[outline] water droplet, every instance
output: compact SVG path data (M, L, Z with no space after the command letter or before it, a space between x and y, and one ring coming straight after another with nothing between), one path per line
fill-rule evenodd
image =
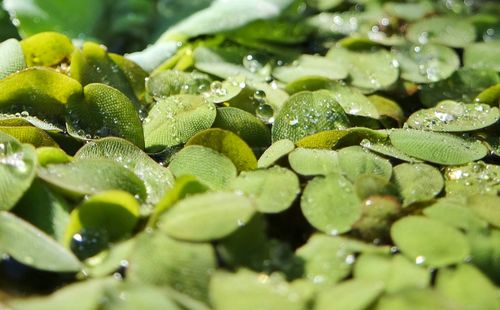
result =
M417 256L415 260L415 263L418 265L422 265L425 261L425 257L423 256Z

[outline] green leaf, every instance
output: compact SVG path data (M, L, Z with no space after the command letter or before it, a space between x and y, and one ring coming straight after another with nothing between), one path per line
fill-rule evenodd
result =
M421 1L419 2L403 3L395 2L388 2L384 3L383 8L386 12L393 16L409 21L413 21L418 20L424 17L429 14L434 12L434 7L430 1Z
M497 228L500 227L500 210L498 206L500 206L500 197L493 195L486 195L477 195L467 197L467 207L475 211L481 218Z
M258 160L258 168L266 168L272 166L277 161L291 152L295 149L295 145L291 140L285 139L280 139L282 140L275 141L272 145L267 148Z
M75 256L61 245L41 231L23 220L10 213L4 211L0 211L0 241L3 250L20 262L24 264L41 270L57 272L75 272L81 269L80 263Z
M0 132L0 206L0 210L10 210L29 188L35 176L36 166L37 161L34 147L30 145L23 145L10 136Z
M74 196L81 196L89 194L94 194L109 190L122 190L138 196L143 201L146 197L146 190L143 182L134 173L120 165L114 161L107 159L80 159L67 164L53 164L46 167L40 167L38 170L38 176L47 182L64 192Z
M314 175L326 175L332 173L339 173L341 172L339 160L337 152L330 150L315 149L297 148L288 155L288 158L291 168L298 173L305 176Z
M477 95L486 88L495 84L500 83L500 77L495 71L486 69L461 68L448 78L444 80L429 84L423 84L419 95L423 105L429 107L434 106L441 101L447 99L465 102L472 102Z
M315 228L328 234L335 235L349 231L354 223L358 220L361 214L361 202L354 191L353 185L346 179L342 176L337 174L331 174L324 177L317 177L309 182L305 188L301 200L301 208L304 215L308 222ZM328 187L328 191L324 190Z
M74 48L70 39L65 35L55 32L42 32L27 38L21 41L21 44L26 61L27 66L45 66L49 67L57 65L64 61L68 62L71 58L71 54Z
M148 77L148 73L144 70L136 63L120 55L112 53L107 54L110 58L118 67L125 75L136 96L141 102L145 100L145 82Z
M474 102L479 103L483 103L492 106L500 105L500 83L498 83L487 88L479 93L474 100Z
M500 43L496 41L491 41L489 42L475 43L467 46L464 50L464 66L473 68L482 69L492 69L498 72L500 71L500 62L498 59L498 55L500 52Z
M362 280L381 281L385 284L385 292L392 293L406 289L411 289L426 288L430 283L431 273L421 266L416 265L401 255L392 256L368 253L360 256L357 260L354 269L354 278Z
M220 239L229 235L241 226L245 225L255 213L254 203L251 199L232 193L216 192L218 193L205 193L186 198L180 201L175 205L159 219L159 224L160 229L172 237L179 239L190 241L206 241Z
M345 309L360 310L368 308L371 304L375 302L379 295L383 292L384 286L382 282L371 281L359 279L353 279L344 282L332 288L326 289L320 292L317 298L314 309L317 310L326 310L334 308L339 309Z
M489 194L496 195L500 189L500 166L496 165L486 164L480 161L479 162L471 163L462 166L452 167L447 167L445 171L444 170L446 194L448 195L457 197L478 194Z
M9 39L5 41L0 43L0 80L15 72L22 70L26 68L26 64L22 48L19 42L15 39Z
M434 163L445 165L457 165L464 164L471 161L479 160L487 155L487 148L478 140L465 139L446 133L438 133L422 131L410 129L393 129L390 134L391 143L398 149L411 156Z
M104 7L101 1L97 0L92 0L84 2L67 1L63 2L56 0L35 0L31 1L21 0L4 0L4 8L8 11L11 16L15 16L18 22L17 26L18 30L22 37L27 37L43 31L55 31L64 33L71 37L76 38L83 34L90 34L101 17Z
M192 145L194 146L187 146L174 155L169 167L175 177L179 177L185 175L191 175L195 176L204 184L213 189L218 189L218 190L226 188L237 175L237 170L236 168L229 158L218 152L206 147Z
M349 73L351 85L358 87L369 92L387 88L396 82L399 76L399 71L396 60L388 51L381 49L374 51L362 51L364 50L356 51L338 47L334 47L328 52L327 57L335 59L349 66Z
M149 285L145 285L141 283L122 283L110 292L106 292L104 306L104 310L123 310L146 309L159 309L179 310L183 309L174 302L165 289ZM126 295L126 299L122 297Z
M251 146L268 146L271 141L271 136L269 128L261 121L252 114L240 109L232 107L222 107L217 109L217 114L212 126L213 127L219 128L231 131L239 136L247 143Z
M93 141L86 144L75 153L75 159L105 159L112 160L135 173L144 183L147 193L147 201L153 204L158 202L168 189L172 187L173 183L173 176L168 170L157 163L139 148L131 143L120 138L110 137Z
M40 147L36 149L38 160L39 165L44 167L50 164L69 163L73 158L67 154L61 149L58 147Z
M480 271L472 265L462 264L457 267L456 270L445 269L440 271L437 278L436 289L451 300L459 304L464 308L471 309L498 309L500 306L498 299L497 287Z
M340 62L335 59L330 59L325 57L310 55L302 55L290 65L275 68L272 75L283 82L292 82L307 77L321 77L333 80L340 80L347 77L348 73L342 62Z
M464 104L450 100L446 100L441 102L433 108L419 110L414 113L408 118L407 123L411 128L434 131L457 132L473 131L493 125L500 119L500 110L496 107L490 107L489 105L480 103L470 104Z
M410 25L408 28L406 35L411 42L418 44L436 43L456 48L464 47L475 40L476 36L476 32L474 26L466 19L460 17L448 16L437 16L424 19Z
M51 137L47 132L36 127L28 126L0 126L0 131L11 136L15 138L22 143L32 144L35 147L44 147L49 146L58 147L58 145Z
M482 230L488 227L487 222L481 219L472 209L467 207L466 204L465 199L453 197L445 197L439 199L433 204L423 210L423 214L426 216L443 222L454 227L467 231Z
M99 193L88 198L79 205L71 212L69 221L64 238L64 244L69 245L76 234L83 234L84 231L99 231L106 234L110 241L114 242L122 238L132 231L137 224L139 217L139 205L135 198L129 193L118 190L112 190Z
M203 97L194 95L176 95L160 101L153 106L144 122L144 130L146 149L151 151L184 143L195 134L198 132L211 127L216 117L216 111L215 106L204 99Z
M339 84L333 84L330 88L335 98L342 107L347 114L363 116L378 119L380 116L374 104L357 89L356 88L343 86Z
M417 202L422 202L430 200L440 193L444 186L444 181L439 170L429 165L422 163L410 164L404 163L394 167L393 179L398 189L403 200L403 206L408 206Z
M413 157L409 156L395 147L387 141L381 142L373 142L368 139L364 139L359 143L362 147L374 152L377 153L404 161L413 163L416 162L420 162L420 160Z
M203 301L208 301L208 288L210 277L216 267L216 259L214 251L211 245L206 243L195 243L178 241L170 238L165 234L161 232L156 232L152 233L143 233L139 235L128 260L130 265L127 271L127 281L138 283L152 284L159 286L170 286L181 292Z
M391 228L391 236L395 244L405 256L419 264L434 267L441 267L462 262L470 255L470 249L466 238L460 231L439 221L419 216L407 216L397 221Z
M251 148L237 135L230 131L215 128L211 128L200 132L190 138L186 144L186 146L193 145L201 145L212 149L228 157L234 164L238 171L253 170L257 168L257 160Z
M233 181L230 187L237 192L241 192L255 201L255 205L257 210L263 213L278 213L283 211L290 207L292 203L300 192L299 180L295 174L286 168L276 166L268 169L252 171L244 171Z
M392 166L389 161L358 146L353 146L341 149L338 153L339 164L342 171L346 178L353 182L362 175L377 175L382 177L387 180L391 179L392 170Z
M199 94L210 89L210 79L208 75L196 72L185 72L174 70L167 70L151 75L145 82L148 101L159 101L173 95L184 94L191 94L195 95Z
M364 139L377 140L381 139L383 140L387 138L387 133L384 131L376 131L368 128L360 127L353 127L348 129L338 130L329 130L320 132L303 138L296 143L298 147L324 149L329 149L338 148L342 146L357 145Z
M215 309L238 309L242 310L261 309L284 309L295 310L304 309L306 301L300 293L293 287L279 274L274 274L268 275L263 273L259 274L243 269L234 274L223 271L216 272L210 282L210 298Z
M67 119L67 127L70 134L80 138L93 139L109 136L114 136L123 138L130 141L142 149L144 146L144 136L141 121L131 101L122 93L118 90L104 84L95 83L84 86L84 100L81 102L73 102L68 104Z
M398 48L392 49L400 65L401 73L401 77L406 80L417 83L429 83L438 81L447 78L460 67L460 59L453 49L441 45L431 44L426 44L422 45L408 45Z
M33 67L10 75L0 81L0 88L2 91L0 94L0 111L13 113L26 111L30 115L36 116L44 120L46 119L52 122L63 123L64 119L65 108L67 104L80 101L83 93L81 85L73 79L52 69L37 67Z
M289 139L295 142L307 136L321 131L337 129L344 129L349 126L349 122L342 108L334 97L330 92L322 90L313 92L305 91L293 95L288 99L283 108L279 113L272 128L272 135L273 141L284 139Z
M407 289L395 293L382 296L378 302L376 309L385 310L410 309L420 310L429 309L442 309L451 310L456 309L456 304L452 301L449 300L434 290L429 288L427 289Z
M321 11L327 11L332 9L338 6L344 2L344 0L307 0L306 2L308 5Z

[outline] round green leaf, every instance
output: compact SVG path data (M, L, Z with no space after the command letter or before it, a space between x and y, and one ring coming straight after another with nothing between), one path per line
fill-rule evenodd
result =
M121 138L110 137L93 141L86 144L75 154L75 159L105 159L112 160L135 173L145 184L148 197L147 199L151 204L157 203L167 190L172 187L173 182L173 176L168 170L157 163L139 148L131 143Z
M467 231L482 230L488 227L487 222L483 220L471 209L466 206L465 199L454 197L444 197L439 199L433 204L423 210L423 214L430 218L435 219L452 226Z
M290 207L292 203L300 192L299 181L296 175L288 169L277 166L264 170L244 171L233 181L230 187L237 192L241 192L254 199L257 210L263 213L279 213Z
M311 55L302 55L289 66L276 67L273 72L273 76L284 82L291 82L306 77L321 77L333 80L338 80L346 78L348 74L347 69L342 62L324 57Z
M265 124L252 114L240 109L232 107L223 107L221 108L217 108L217 114L212 126L213 127L219 128L231 131L239 136L247 143L251 146L269 146L271 139L270 129Z
M434 163L445 165L459 165L480 159L487 155L488 150L480 141L465 139L446 133L439 133L408 129L393 129L390 134L391 143L398 149L411 156Z
M365 96L360 91L355 88L343 86L339 84L333 84L330 88L335 98L342 107L347 114L363 116L373 118L379 118L380 116L374 104Z
M491 41L485 42L471 44L465 47L464 52L464 66L469 67L483 69L492 69L498 72L500 71L500 61L498 56L500 52L500 43L497 41Z
M324 90L312 92L305 91L293 95L288 99L283 108L277 116L274 124L272 128L272 135L273 141L284 139L288 139L295 141L307 136L321 131L337 129L344 129L349 126L349 122L342 108L332 94Z
M237 194L220 192L210 192L189 197L182 200L175 205L159 219L158 226L165 232L172 237L179 239L190 241L209 241L224 238L248 222L255 212L254 202L248 198Z
M193 145L201 145L212 149L228 157L235 165L238 171L252 170L257 168L257 160L251 148L237 135L230 131L215 128L211 128L200 132L190 138L186 145L186 146Z
M421 2L412 2L408 3L400 2L385 2L383 6L384 10L391 15L408 21L412 21L420 19L429 14L434 12L434 8L431 2L423 1Z
M0 107L0 111L13 113L26 111L31 115L59 123L63 123L66 105L69 103L78 102L82 99L82 86L78 82L71 78L52 69L39 67L33 67L10 75L0 81Z
M104 84L95 83L84 86L84 100L81 102L76 102L68 104L67 120L67 125L69 133L75 136L88 139L92 138L94 139L109 136L115 136L123 138L130 141L142 149L144 146L144 136L140 119L131 101L122 93L118 90Z
M476 36L476 32L474 26L466 19L460 17L448 16L437 16L421 20L409 26L406 35L411 42L418 44L436 43L456 48L464 47L475 40Z
M46 166L49 164L69 163L73 158L67 154L61 149L58 147L40 147L36 149L38 161L39 166Z
M68 250L44 233L25 221L8 212L0 211L0 241L2 250L6 252L20 262L26 265L42 270L57 272L75 272L81 270L81 265L77 258Z
M312 175L326 175L332 173L340 173L341 171L337 152L330 150L315 149L297 148L289 154L288 158L291 168L298 173L305 176Z
M5 41L0 43L0 80L6 77L11 74L26 68L26 64L22 48L19 42L15 39L9 39Z
M373 140L386 139L388 134L384 131L376 131L368 128L360 127L354 127L343 130L329 130L317 133L303 138L296 143L298 147L324 149L330 149L337 148L341 146L356 145L360 143L365 138Z
M277 161L284 156L288 154L296 148L293 142L287 139L283 139L281 140L275 141L272 145L267 148L258 160L258 168L266 168L271 166Z
M486 195L474 195L467 198L467 207L472 209L483 219L492 225L496 227L500 227L500 197L493 195Z
M440 309L453 310L457 308L456 304L443 296L436 291L429 288L423 289L408 289L399 291L392 294L387 294L382 296L377 303L377 309L391 310L404 309Z
M324 177L317 177L308 183L304 190L301 200L301 208L304 215L308 222L317 229L331 235L335 235L349 231L354 223L358 220L361 214L361 202L355 193L353 185L346 179L342 176L337 174L331 174Z
M191 95L178 95L169 97L156 103L149 112L147 117L144 121L144 130L146 149L152 151L184 143L195 134L200 131L211 127L216 117L216 110L214 105L204 100L201 96Z
M175 177L179 177L183 175L191 175L195 176L203 183L213 189L225 189L237 175L237 170L231 160L222 154L210 148L194 145L184 148L174 155L169 167Z
M58 147L58 145L47 132L36 127L28 126L0 126L0 131L9 135L15 138L22 143L27 143L32 145L35 147L44 147L51 146Z
M421 109L414 113L408 118L407 123L410 127L418 129L434 131L455 132L473 131L493 125L500 119L500 110L496 107L490 107L489 105L480 103L470 104L465 104L449 100L441 101L435 108L425 109Z
M138 196L143 201L146 197L146 190L143 182L130 170L109 159L79 159L67 164L53 164L46 167L40 167L38 170L38 176L47 182L64 191L74 195L82 196L88 194L95 194L103 191L112 190L122 190Z
M74 48L70 39L65 35L55 32L41 32L25 39L20 42L23 50L27 65L30 66L45 66L49 67L57 65L64 61L69 61L71 57L71 54Z
M487 88L479 93L474 100L474 102L479 103L483 103L487 104L491 106L495 106L499 105L500 107L500 83L498 83Z
M444 181L439 170L429 165L422 163L410 164L404 163L394 167L394 171L393 178L403 200L403 206L411 205L412 203L426 201L430 200L440 193L444 186Z
M393 224L391 228L391 236L394 242L404 255L418 264L422 264L433 267L441 267L462 262L469 256L470 252L468 241L460 231L439 221L419 216L407 216Z
M208 90L210 86L210 79L207 75L195 72L185 72L174 70L166 70L150 76L145 82L148 101L158 101L173 95L184 94L191 94L196 95Z
M485 163L480 161L481 162L470 163L466 165L454 167L447 167L444 173L445 179L446 194L452 196L465 196L477 194L488 194L497 195L500 190L500 166Z
M404 161L409 162L420 162L420 160L407 155L403 152L396 148L387 141L381 142L373 142L368 139L363 139L360 143L361 146L374 152L377 153L394 158Z
M23 145L9 135L0 132L0 210L10 210L29 188L35 176L37 160L35 149L32 145Z
M392 167L391 163L387 160L358 146L345 147L338 152L338 156L340 167L343 173L350 181L354 182L359 177L365 175L375 175L380 176L387 180L391 179Z
M314 310L342 309L362 310L368 308L369 305L373 303L384 290L384 286L383 282L357 279L353 279L344 282L332 288L321 291L317 298Z
M401 73L401 77L406 80L417 83L429 83L448 78L456 70L460 67L460 59L453 49L444 46L432 44L426 44L424 45L408 45L396 48L393 51L400 65Z
M328 52L327 57L333 58L343 63L348 64L349 68L350 84L370 92L377 90L387 88L396 82L399 76L399 71L396 59L391 54L391 53L383 49L379 49L375 51L367 50L356 51L345 49L346 48L334 47Z

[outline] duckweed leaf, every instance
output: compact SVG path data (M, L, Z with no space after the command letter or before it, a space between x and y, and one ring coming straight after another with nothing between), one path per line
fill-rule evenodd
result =
M45 66L49 67L57 65L64 61L69 61L72 52L74 48L70 39L65 35L55 32L42 32L27 38L21 41L21 45L23 50L27 65L30 66Z
M252 170L257 168L257 160L252 150L242 139L232 132L216 128L211 128L198 133L189 139L185 146L194 145L201 145L212 149L228 157L235 165L238 171Z
M46 166L49 164L69 163L73 158L67 154L61 149L58 147L40 147L36 149L38 161L39 166Z
M464 66L473 68L484 69L492 69L498 72L500 71L500 60L498 60L498 55L500 52L500 43L497 41L491 41L489 42L473 43L464 48Z
M298 147L325 149L330 149L337 148L340 146L355 145L360 143L363 139L367 138L375 141L381 139L387 139L387 133L380 131L376 131L368 128L358 127L352 127L352 128L341 130L329 130L317 133L303 138L296 143Z
M243 139L247 143L251 146L269 146L271 139L270 129L265 124L252 114L240 109L232 107L223 107L221 108L217 108L217 112L216 117L212 125L214 127L232 131Z
M486 88L495 84L500 83L500 77L495 71L487 69L460 68L448 78L434 83L423 85L419 95L423 105L429 107L435 106L439 102L447 99L465 102L472 102L477 95Z
M494 85L487 88L477 95L475 99L474 98L474 102L479 103L484 103L489 105L492 106L500 105L500 83Z
M263 213L279 213L290 207L292 203L300 192L299 181L296 175L288 169L277 166L265 170L247 171L242 172L232 183L230 187L237 192L241 192L254 199L257 210Z
M347 77L348 73L342 62L324 57L309 55L301 55L291 66L284 66L275 68L272 75L283 82L291 82L306 77L321 77L333 80L340 80Z
M73 195L82 196L88 194L93 194L109 190L122 190L138 196L141 200L145 200L146 196L146 190L143 182L132 172L128 169L109 159L80 159L67 164L54 164L38 168L38 176L49 183L65 192Z
M298 173L302 175L326 175L332 173L339 173L341 172L339 160L337 152L330 150L315 149L297 148L289 154L288 158L291 168Z
M122 93L116 89L104 84L95 83L84 86L84 100L81 102L68 103L67 124L68 130L70 134L83 138L97 138L109 136L115 136L123 138L130 141L142 149L144 146L144 136L140 119L131 101Z
M465 104L449 100L446 100L441 102L433 108L427 109L422 109L414 113L408 118L407 123L410 127L418 129L435 131L456 132L472 131L487 127L497 122L500 117L500 110L496 107L491 107L486 104Z
M145 99L145 82L148 77L148 73L144 70L136 63L120 55L112 53L108 53L110 58L118 67L122 71L126 77L136 96L141 102Z
M245 82L245 78L242 76L238 76L234 77L229 77L225 80L221 82L215 81L210 84L210 91L204 94L208 101L215 103L222 103L230 100L238 96L242 91L246 85Z
M333 94L335 98L342 107L347 114L363 116L373 118L379 118L379 114L376 108L373 103L358 90L355 88L343 86L338 84L334 84L331 88Z
M388 142L373 142L368 139L363 139L360 143L361 146L374 152L377 153L394 158L404 161L409 162L420 162L421 160L415 158L408 155L396 148Z
M405 256L419 264L423 264L427 266L440 267L463 262L470 254L470 249L466 238L460 231L439 221L419 216L408 216L397 221L391 228L391 236L394 242L400 249ZM453 243L453 247L449 246Z
M403 3L395 2L387 2L383 4L383 9L391 15L408 21L414 21L420 19L434 11L434 7L430 2L426 1L420 2Z
M477 162L473 163L470 163L466 165L454 167L447 167L445 171L444 170L446 194L452 196L464 196L478 194L488 194L497 195L500 190L500 167L497 165L486 164L483 162Z
M0 43L0 80L6 77L11 74L26 68L26 64L22 48L19 42L15 39L9 39Z
M174 70L165 70L149 77L146 81L146 90L149 101L157 101L173 95L182 94L201 94L201 92L209 90L210 84L210 78L204 74L196 72L185 72Z
M86 144L75 154L75 159L105 159L112 160L135 173L145 184L148 198L149 203L157 203L167 190L172 186L174 182L172 174L166 169L157 163L139 148L131 143L121 138L110 137L93 141Z
M476 34L474 26L467 20L459 17L447 16L437 16L421 20L410 25L406 33L407 39L417 44L436 43L456 48L464 47L475 40Z
M382 296L377 303L376 309L395 309L444 309L451 310L456 308L456 304L446 298L434 290L428 288L426 289L408 289L399 291L392 294L387 294Z
M429 165L422 163L410 164L404 163L394 167L393 179L403 199L403 206L411 205L412 203L426 201L430 200L440 193L444 186L444 181L439 170Z
M398 124L402 124L406 118L403 111L398 103L388 98L377 95L372 95L367 98L372 102L375 107L378 113L382 117L388 117L395 120Z
M270 146L264 152L258 160L258 168L266 168L271 166L277 161L284 156L285 156L291 152L295 149L295 145L291 140L285 139L280 140L276 141Z
M307 0L306 3L312 7L317 9L321 11L327 11L332 9L338 6L344 2L344 0Z
M500 210L498 206L500 206L500 197L493 195L486 195L475 195L467 197L467 207L473 210L484 220L496 227L500 227Z
M318 295L314 310L325 310L333 308L359 310L366 309L370 304L374 303L378 296L383 292L384 286L382 282L373 281L358 279L352 279L344 282L335 287L324 290Z
M82 96L82 87L78 82L71 78L54 70L40 67L33 67L10 75L0 81L0 88L2 91L0 94L0 111L13 113L25 111L32 115L60 123L63 123L65 107L68 103L78 102Z
M80 263L75 256L61 245L33 226L12 214L4 211L0 211L0 240L3 250L20 262L26 265L42 270L57 272L75 272L81 269Z
M198 132L211 127L216 117L216 110L214 105L204 100L201 96L191 95L176 95L160 101L155 104L144 121L144 130L146 149L151 150L156 150L186 142L191 137Z
M465 308L488 309L496 309L500 307L500 304L497 297L497 289L493 283L480 271L474 266L465 264L461 264L454 270L447 269L440 271L440 272L437 278L436 289L444 295L459 304Z
M75 208L71 213L68 225L65 234L65 244L69 245L72 239L75 239L75 234L83 234L83 231L101 231L106 234L110 241L116 241L132 231L138 222L139 212L139 204L131 194L117 190L98 193L90 197Z
M417 83L429 83L438 81L449 77L456 70L460 67L460 61L458 56L453 49L444 46L433 44L426 44L422 45L407 45L403 47L394 49L395 56L400 65L401 73L401 77L406 80Z
M355 86L370 92L381 89L385 89L395 83L399 76L399 72L395 58L387 51L383 49L380 49L376 51L356 51L345 49L346 48L334 47L328 52L327 57L338 60L340 62L348 64L350 81L351 85Z
M263 273L259 274L243 269L234 274L221 271L215 273L210 283L210 298L215 309L239 309L243 310L258 309L284 309L297 310L304 308L306 300L301 295L299 291L293 287L279 274L274 274L268 275Z
M437 200L437 202L428 207L423 210L424 216L438 220L455 227L467 231L484 229L488 226L487 222L481 219L472 209L467 207L464 199L453 197L444 197Z
M35 176L35 170L37 161L34 147L30 145L23 145L9 135L0 132L0 189L1 193L0 198L0 210L7 210L13 207L17 202L29 188Z
M206 241L220 239L229 235L239 227L245 225L253 215L255 211L253 201L240 195L229 193L220 192L216 193L206 193L193 196L183 199L175 205L159 219L159 228L172 237L189 241Z
M361 202L355 193L353 185L346 179L342 176L337 174L331 174L324 177L317 177L309 182L305 188L301 200L301 208L305 217L312 226L319 230L329 234L335 235L349 231L354 223L358 220L361 214ZM326 188L330 189L327 191L323 190Z
M389 181L392 173L392 164L387 160L362 148L358 146L345 147L338 152L338 157L341 170L348 179L353 182L359 177L363 175L378 175Z
M214 251L210 244L185 242L175 240L170 238L164 233L158 231L153 233L143 233L138 236L129 258L130 266L127 271L127 280L131 282L151 284L161 286L170 286L179 292L187 294L197 299L204 301L208 301L208 288L210 277L216 267L216 259Z
M482 158L487 155L487 149L480 141L474 140L467 140L450 134L429 132L410 129L393 129L390 134L391 143L398 149L411 156L434 163L445 165L458 165L477 160Z
M283 108L277 116L272 131L273 141L284 139L288 139L296 141L307 136L321 131L337 129L344 129L349 126L349 122L342 108L332 94L327 91L322 90L313 92L305 91L293 95L288 99Z
M0 131L9 135L15 138L22 143L27 143L32 145L36 147L51 146L57 147L58 145L51 137L51 136L44 131L36 127L26 126L0 126Z
M183 148L182 150L175 154L169 166L171 171L175 177L179 177L183 175L191 175L195 176L203 183L213 189L225 189L237 175L237 170L231 160L222 154L210 148L194 145Z

